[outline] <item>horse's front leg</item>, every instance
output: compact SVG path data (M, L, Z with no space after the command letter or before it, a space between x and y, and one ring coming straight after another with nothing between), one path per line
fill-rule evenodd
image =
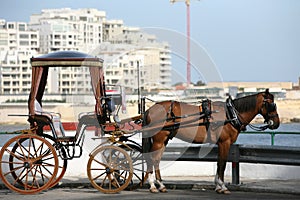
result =
M226 168L226 164L230 147L230 141L226 141L224 142L219 142L218 145L218 152L217 169L217 173L215 177L215 182L216 186L215 190L217 193L230 194L230 192L226 186L225 187L224 178L224 173Z

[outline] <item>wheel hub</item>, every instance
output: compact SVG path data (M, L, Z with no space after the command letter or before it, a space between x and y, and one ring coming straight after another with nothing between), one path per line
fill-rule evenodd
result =
M27 169L31 167L31 164L28 162L24 162L24 168L28 168Z
M109 167L105 167L107 168L105 170L107 174L109 174L113 172L113 169Z

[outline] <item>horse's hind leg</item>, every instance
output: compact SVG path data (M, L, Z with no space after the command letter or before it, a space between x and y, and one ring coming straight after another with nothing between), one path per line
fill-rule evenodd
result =
M158 191L156 187L155 186L155 182L159 184L159 191L164 192L166 192L166 188L162 182L162 181L159 168L159 164L163 153L165 148L165 141L167 138L168 132L166 131L160 131L160 132L156 134L153 138L153 143L150 153L151 151L150 155L151 159L150 160L151 166L150 164L148 168L149 176L150 192L157 193ZM155 178L152 170L153 170L153 166L154 164L155 174Z
M148 180L150 187L149 191L153 193L157 193L159 192L156 187L155 184L155 180L153 172L153 160L152 156L153 152L149 152L145 154L146 161L147 165L147 171L144 178L144 181L147 181Z
M149 190L150 190L151 193L157 193L159 192L156 187L155 184L155 179L153 171L149 172L147 172L148 181L150 186Z
M158 193L159 191L164 192L166 192L167 191L165 186L162 182L162 181L160 173L159 165L163 151L164 151L164 147L160 148L162 149L155 150L151 152L151 159L148 165L147 170L148 168L147 172L149 180L150 188L150 192L154 193ZM155 184L156 182L159 186L159 189L156 188ZM153 164L154 166L155 171L155 175L154 177L153 168Z
M157 193L159 192L155 185L156 179L155 181L155 176L153 172L153 167L155 162L156 156L158 151L154 148L152 147L149 153L148 151L145 155L147 166L147 171L144 180L145 182L147 179L150 186L150 188L149 189L151 193Z
M162 192L167 192L167 190L164 184L163 184L161 176L160 171L159 165L161 160L162 155L165 149L165 146L163 146L159 151L157 156L155 160L154 161L154 165L155 173L156 181L159 185L159 191Z
M151 161L152 165L149 165L147 173L149 180L150 188L150 192L154 193L161 192L167 192L167 190L164 184L163 184L160 172L159 165L163 151L164 151L164 147L151 153L152 160ZM155 182L159 185L159 188L158 191L155 185ZM155 176L154 178L154 174L152 170L153 169L153 165L154 165L155 172Z

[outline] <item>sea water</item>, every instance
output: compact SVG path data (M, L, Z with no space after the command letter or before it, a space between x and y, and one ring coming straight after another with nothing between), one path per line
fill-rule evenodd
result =
M249 134L241 133L238 137L237 141L236 142L237 144L258 145L271 145L271 134L263 134L266 132L272 132L276 133L275 137L274 138L274 145L283 146L293 146L300 147L300 123L287 123L285 124L281 124L279 128L275 130L271 130L267 129L266 131L262 131L262 134L256 133L258 134ZM28 129L29 125L27 124L23 125L20 124L16 125L0 125L0 133L7 132L12 132L17 130ZM9 138L16 136L14 135L4 134L0 134L0 143L1 147ZM294 134L285 134L280 132L291 132ZM247 131L254 131L249 127L247 127Z
M239 144L261 145L271 145L271 134L265 134L263 133L270 132L274 132L275 134L274 141L274 145L283 146L293 146L300 147L300 123L288 123L284 124L281 124L279 128L275 130L270 130L268 129L264 131L262 131L262 134L256 133L258 134L249 134L241 133L238 137L236 143ZM247 127L247 131L254 131L249 127ZM291 134L284 133L287 132Z

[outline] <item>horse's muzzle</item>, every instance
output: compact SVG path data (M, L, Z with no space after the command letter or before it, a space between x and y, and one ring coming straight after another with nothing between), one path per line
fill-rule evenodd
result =
M272 129L277 129L278 128L280 123L279 122L277 123L272 120L268 120L267 122L268 126L269 129L274 130Z

